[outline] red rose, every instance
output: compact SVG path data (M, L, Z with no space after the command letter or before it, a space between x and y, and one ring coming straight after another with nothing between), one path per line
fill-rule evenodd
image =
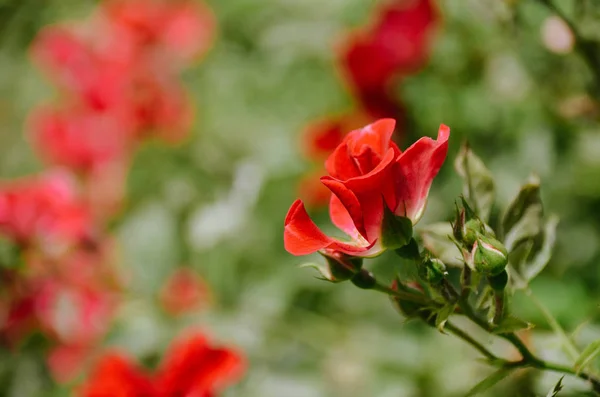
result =
M356 256L373 256L384 250L379 241L382 231L384 204L397 215L408 217L414 224L418 221L424 210L430 186L446 158L449 127L440 125L437 141L427 137L422 138L402 153L391 139L396 121L389 119L382 119L361 129L352 131L327 159L326 166L329 175L321 178L322 183L333 193L330 202L330 216L333 223L351 238L351 242L345 242L326 236L310 219L301 200L296 201L290 209L285 221L284 242L286 250L295 255L304 255L325 249L337 251Z

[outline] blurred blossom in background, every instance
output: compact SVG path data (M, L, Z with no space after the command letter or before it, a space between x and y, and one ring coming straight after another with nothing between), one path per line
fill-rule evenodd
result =
M467 138L497 178L500 207L504 206L532 172L541 178L546 211L561 216L556 254L544 273L531 288L582 345L599 337L600 184L600 137L597 96L591 81L595 72L578 57L575 32L540 1L452 0L302 0L53 0L41 1L3 0L0 9L0 395L13 396L348 396L461 396L489 372L469 346L417 323L406 322L382 296L320 282L282 247L283 220L291 202L300 196L319 225L327 224L330 193L320 182L325 160L349 132L384 117L397 119L393 140L404 149L421 136L435 137L441 122L453 128L448 160L432 187L423 222L450 220L460 185L450 166L462 140ZM524 371L483 395L544 395L557 380L553 375ZM555 1L591 43L600 43L600 7L593 2ZM528 342L533 347L557 344L541 315L517 294L513 304L519 314L540 325ZM374 271L391 277L397 268L393 258L384 254L374 261ZM576 381L566 380L565 397L569 395Z

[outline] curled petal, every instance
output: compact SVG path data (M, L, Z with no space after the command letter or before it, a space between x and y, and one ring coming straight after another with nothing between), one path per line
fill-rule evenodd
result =
M391 137L394 131L395 125L396 123L394 119L386 118L388 119L381 119L358 130L354 130L347 135L344 141L347 142L350 152L353 156L358 154L368 147L380 156L383 156L387 151L390 145Z
M337 197L348 214L354 225L354 228L366 239L366 233L361 205L355 193L348 189L342 182L326 176L321 178L321 182L330 189L333 194ZM349 228L346 225L345 228Z
M395 173L396 197L395 213L410 218L414 225L420 218L424 210L429 190L432 182L442 165L446 157L448 148L448 140L450 132L450 128L442 124L439 129L437 141L427 137L420 139L397 158L397 169Z
M354 239L357 239L360 233L356 227L353 220L348 211L340 199L334 194L330 194L329 211L330 217L334 225Z
M284 228L284 246L287 251L294 255L307 255L323 249L329 249L342 252L351 255L357 255L368 250L372 245L365 242L360 245L355 245L342 242L327 236L315 225L308 215L302 201L298 200L292 204L292 205L286 217Z
M379 164L370 172L368 174L349 179L344 182L345 186L352 191L360 193L379 191L385 189L385 185L389 184L389 173L394 166L394 161L400 151L395 147L390 147Z

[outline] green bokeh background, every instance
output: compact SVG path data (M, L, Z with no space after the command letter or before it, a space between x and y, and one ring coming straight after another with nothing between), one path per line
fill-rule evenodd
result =
M128 180L127 210L114 226L124 269L131 273L130 290L106 342L148 361L160 353L177 332L189 325L200 325L217 341L237 345L248 355L249 367L244 381L227 391L224 396L269 397L460 396L490 372L471 348L458 340L402 318L384 296L345 284L334 285L318 281L310 270L296 267L308 258L294 258L284 251L282 241L283 219L296 194L297 179L311 167L298 150L301 129L310 121L351 108L352 101L335 71L335 46L349 29L365 24L379 0L214 0L209 2L219 21L219 34L213 48L204 60L186 71L183 76L197 115L191 139L179 147L168 147L156 142L146 144L137 152ZM594 76L577 54L555 55L543 46L539 29L551 12L537 0L439 0L444 20L434 40L431 61L421 72L398 83L395 90L407 107L407 127L402 138L404 146L423 135L433 136L441 122L452 128L449 158L432 189L427 211L420 225L450 219L454 200L462 191L451 165L461 143L466 138L496 176L499 209L504 208L532 172L540 176L546 211L560 215L557 247L552 262L533 284L533 290L582 347L600 336L599 310L600 294L600 127L597 113L567 118L560 109L569 98L583 95ZM87 16L96 3L88 0L0 0L0 177L12 178L36 172L42 168L28 145L24 125L29 110L52 97L53 91L30 62L27 49L36 32L45 25ZM156 293L172 270L183 264L193 267L209 284L215 296L213 308L174 321L165 317L156 306ZM21 352L18 356L3 354L0 367L7 375L0 382L0 396L67 396L67 387L49 385L39 366L41 358L34 352ZM560 375L521 371L486 394L492 396L545 396ZM537 325L531 342L542 356L564 361L558 342L538 310L519 294L511 302L521 316ZM555 0L590 40L600 39L600 6L593 1ZM384 255L366 266L386 275L400 267L393 255ZM563 395L581 395L586 385L568 377ZM515 354L497 340L491 347L505 355ZM328 222L326 213L313 212L318 220Z

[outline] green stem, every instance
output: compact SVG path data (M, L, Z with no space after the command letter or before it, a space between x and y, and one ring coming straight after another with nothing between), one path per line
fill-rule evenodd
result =
M428 299L423 295L419 295L400 290L396 290L389 287L378 281L376 281L375 286L370 289L372 289L403 300L415 303L426 305L432 305L439 306L439 305Z
M451 323L447 322L444 328L456 336L468 343L481 353L485 357L492 361L500 362L504 361L504 360L496 356L480 343L473 338L468 334Z
M538 309L542 313L548 324L553 330L560 338L565 351L571 358L573 360L577 360L580 354L577 348L574 344L561 326L548 309L544 306L542 302L537 299L529 287L524 288L525 293L531 300Z

